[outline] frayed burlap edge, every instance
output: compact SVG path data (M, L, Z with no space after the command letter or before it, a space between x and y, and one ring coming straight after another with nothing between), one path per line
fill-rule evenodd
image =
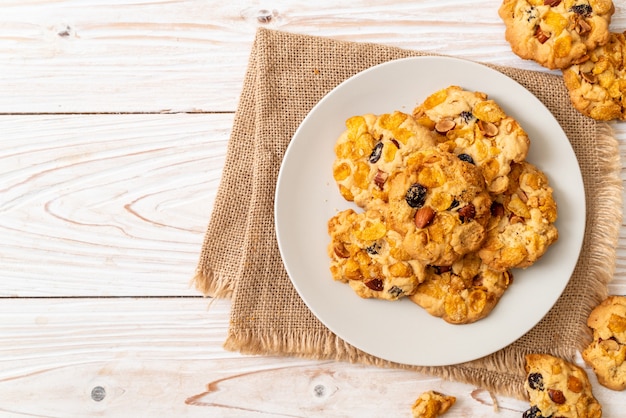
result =
M409 370L426 373L448 380L454 380L482 387L493 393L525 399L526 395L520 377L524 359L519 350L503 350L489 356L488 368L479 359L472 362L450 366L418 367L393 363L364 353L348 344L333 334L321 330L303 334L301 330L279 329L270 334L248 329L230 329L223 348L244 354L281 355L318 360L332 360ZM614 257L607 257L607 253L614 254L621 220L621 190L619 149L608 124L597 123L595 136L589 139L594 144L599 165L597 175L605 179L602 183L588 189L588 199L594 199L595 206L602 215L599 219L587 219L587 240L593 243L585 254L592 268L587 268L590 294L585 300L585 309L589 313L597 301L607 296L606 284L611 280L614 269ZM195 280L216 281L211 285L206 285L204 294L229 297L236 283L228 278L214 277L211 271L198 272ZM559 351L563 357L571 359L577 350L583 349L590 339L590 331L581 320L576 346Z
M458 381L483 388L490 392L527 401L527 394L519 377L523 373L524 359L515 352L503 350L490 355L491 370L483 370L484 364L473 366L474 362L480 362L481 359L457 365L427 367L400 364L381 359L363 352L347 343L332 333L324 332L311 332L304 335L298 331L278 330L271 336L251 330L230 329L223 346L227 350L249 355L260 355L270 353L314 360L331 360L382 367L414 371L439 377L445 380ZM589 312L595 307L595 301L607 298L607 285L612 279L615 267L615 258L607 257L607 253L615 253L622 217L622 183L620 177L621 163L618 143L613 134L612 128L607 123L597 123L596 130L598 164L601 168L600 175L606 180L592 192L599 213L603 214L602 218L592 220L587 229L587 239L594 244L586 255L590 264L589 274L590 288L595 294L585 299L586 303L585 310ZM576 350L582 351L591 340L591 332L585 323L581 323L578 344L565 352L556 354L573 362ZM503 374L502 370L509 370L510 374Z
M597 213L602 215L601 219L593 219L593 228L586 230L586 234L591 234L590 239L594 244L586 255L589 265L589 280L593 282L590 288L596 293L585 299L586 303L585 310L591 312L596 305L593 300L604 300L608 295L608 285L612 279L615 271L616 257L616 248L618 244L619 232L623 217L622 204L623 184L620 177L621 167L621 161L618 141L615 139L612 127L607 123L597 123L596 148L599 160L597 165L601 168L600 175L604 180L594 193L595 204L597 209ZM586 323L581 323L577 350L581 351L591 342L592 332ZM609 252L614 257L606 257Z

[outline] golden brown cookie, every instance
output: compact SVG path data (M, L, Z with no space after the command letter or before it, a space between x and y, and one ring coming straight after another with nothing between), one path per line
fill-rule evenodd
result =
M593 369L600 383L606 387L618 391L626 389L626 296L609 296L591 312L587 322L588 326L593 329L593 340L587 348L582 353L583 358Z
M429 266L426 270L426 279L417 287L416 292L409 298L415 303L422 307L433 316L440 317L450 324L466 324L475 322L487 316L494 308L512 281L512 274L508 272L496 272L490 269L474 254L469 254L456 262L450 267L437 267Z
M432 148L427 150L416 152L407 158L407 169L391 177L389 181L389 202L387 209L389 226L403 235L404 248L411 257L427 264L448 266L465 254L477 250L484 239L484 228L490 216L491 200L480 171L475 165L464 161L452 154Z
M413 418L436 418L444 414L456 401L456 397L448 395L446 395L436 391L428 391L421 394L416 400L411 409Z
M525 368L527 376L524 386L529 396L531 408L523 414L524 418L558 417L571 418L599 418L603 415L601 406L593 395L591 384L584 370L576 365L559 358L546 354L528 354L525 358Z
M617 119L626 120L626 33L611 33L607 44L592 51L588 54L589 59L581 64L571 66L563 71L564 82L568 89L573 106L583 114L598 120L612 120Z
M463 90L460 86L450 86L431 95L413 110L413 114L419 123L436 131L442 135L440 147L476 164L483 172L489 191L498 193L506 190L511 162L520 162L526 158L530 142L528 136L515 119L507 115L497 103L481 92Z
M597 47L603 45L608 41L610 21L615 9L612 0L504 0L498 12L506 26L505 37L515 54L524 59L530 59L550 69L564 69L585 59L586 55Z
M545 174L529 162L513 163L509 178L509 186L505 192L494 197L494 201L491 207L491 217L486 229L486 239L478 253L482 260L491 268L497 271L505 271L512 268L525 268L536 262L558 238L558 231L554 223L557 217L557 206L553 196L553 191Z
M390 175L400 169L404 163L404 156L416 150L432 146L437 142L434 134L422 126L416 123L411 115L396 111L392 113L379 115L367 114L349 118L346 122L346 129L337 140L334 147L336 158L333 165L333 176L338 185L341 194L346 200L351 201L362 207L367 207L370 202L386 202L388 189L386 182Z
M328 221L328 230L331 240L327 250L331 260L330 270L334 279L343 282L347 282L360 297L393 300L412 294L423 276L424 267L410 258L402 248L402 236L387 227L384 215L380 211L370 210L360 213L349 209L340 212Z

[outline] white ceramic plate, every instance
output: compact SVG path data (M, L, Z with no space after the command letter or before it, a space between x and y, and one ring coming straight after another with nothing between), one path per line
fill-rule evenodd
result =
M416 57L388 62L364 71L345 81L321 100L306 117L296 132L287 150L279 173L275 199L275 218L278 243L287 272L300 296L313 313L334 333L355 347L384 359L404 364L428 366L453 364L473 360L492 353L512 343L539 322L558 299L569 280L578 259L585 228L585 198L582 177L575 154L563 130L547 108L525 88L505 75L478 63L448 57ZM496 307L487 318L470 325L452 325L432 316L408 300L392 302L360 298L345 284L333 280L329 271L327 220L339 211L353 206L341 197L332 175L334 142L345 128L345 120L351 116L367 113L388 113L398 110L408 113L429 95L451 84L486 93L523 126L532 141L527 160L547 173L557 202L559 239L539 262L525 270L514 270L514 281Z

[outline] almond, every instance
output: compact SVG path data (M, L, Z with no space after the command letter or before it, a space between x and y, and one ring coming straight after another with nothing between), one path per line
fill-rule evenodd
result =
M476 215L476 211L475 206L471 203L469 203L458 211L459 215L463 222L467 220L469 220L473 219Z
M334 245L334 253L340 258L349 258L350 254L344 244L340 242Z
M389 176L388 174L378 169L377 173L374 178L374 183L381 189L383 189L384 185L387 180Z
M443 119L436 123L435 128L436 131L443 134L451 130L455 127L456 123L453 120L449 119Z
M430 224L435 217L435 213L433 209L427 206L424 206L417 211L415 215L414 221L417 228L424 228Z
M543 44L550 38L550 34L543 31L540 27L541 26L537 26L534 33L535 38L542 44Z

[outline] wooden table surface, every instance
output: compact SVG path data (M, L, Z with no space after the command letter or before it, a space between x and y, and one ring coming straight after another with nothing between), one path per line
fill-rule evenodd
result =
M412 401L423 391L435 388L458 398L448 417L520 417L528 403L490 394L479 388L406 371L291 358L245 356L222 349L228 324L230 303L221 299L210 304L190 284L224 164L226 148L254 34L258 27L436 52L496 64L547 71L514 55L503 37L504 27L496 12L501 1L431 0L213 1L134 0L3 0L0 4L0 348L0 417L86 417L90 416L181 417L409 417ZM626 394L596 386L595 391L607 417L626 416ZM616 270L609 292L626 295L626 229L621 229ZM626 29L626 5L619 0L611 27L616 31ZM623 157L626 153L626 123L612 123Z

